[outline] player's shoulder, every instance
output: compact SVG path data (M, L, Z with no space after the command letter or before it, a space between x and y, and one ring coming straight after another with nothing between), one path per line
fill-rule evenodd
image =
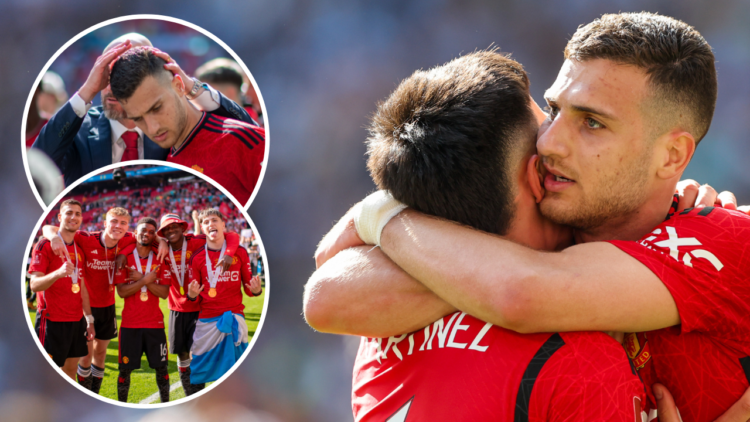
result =
M704 207L688 208L671 216L662 223L657 229L665 228L669 231L669 227L694 234L703 234L709 236L702 236L706 242L709 239L721 239L722 243L734 239L741 240L744 244L750 236L750 216L740 211L730 210L719 207Z
M260 127L241 121L212 114L208 113L202 129L233 138L239 141L239 145L244 145L247 149L252 150L265 141L265 131Z
M49 240L43 237L37 243L34 248L34 251L40 252L46 249L49 249L51 244Z
M194 252L189 259L189 264L191 265L196 262L200 262L205 261L206 253L206 249L205 247L201 247Z

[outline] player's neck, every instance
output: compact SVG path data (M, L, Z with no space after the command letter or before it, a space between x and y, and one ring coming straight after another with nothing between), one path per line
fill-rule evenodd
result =
M582 243L595 241L614 240L627 240L634 241L638 240L650 232L658 225L663 222L668 213L673 200L673 196L667 192L660 192L633 211L624 213L617 217L611 219L601 226L587 231L577 231L575 234L576 243ZM673 187L671 192L674 192Z
M148 257L148 256L151 251L151 245L145 245L145 246L138 243L136 248L137 252L140 257Z
M62 227L60 227L58 232L61 236L64 242L68 244L72 243L74 241L75 231L69 231Z
M111 237L105 230L102 237L104 245L108 248L112 248L114 247L118 244L119 240L116 240L112 237Z
M217 240L211 240L207 238L207 244L210 249L216 250L220 250L224 244L225 239L225 235L223 233L219 235L218 235L216 239Z
M174 146L174 150L179 149L186 140L189 135L199 123L202 116L203 112L197 109L188 101L186 101L187 104L185 108L187 120L183 133L181 133L176 144Z
M174 250L181 250L182 246L183 248L183 243L185 240L185 238L183 234L180 238L173 243L170 243L170 247Z

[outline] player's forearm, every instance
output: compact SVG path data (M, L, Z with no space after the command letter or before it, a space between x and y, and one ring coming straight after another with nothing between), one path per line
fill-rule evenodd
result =
M81 290L82 306L84 315L87 316L92 314L90 304L90 299L85 283L81 283Z
M158 297L162 299L166 299L168 297L169 291L169 286L167 285L161 285L152 283L146 285L147 289L152 293Z
M59 227L50 225L46 225L42 227L42 236L48 240L53 241L56 237L57 239L57 234L59 230Z
M51 287L60 277L60 276L56 270L46 275L32 275L30 279L30 289L34 292L39 292L44 291Z
M366 246L344 250L330 259L313 274L305 287L304 310L307 321L316 330L331 333L361 335L371 337L387 337L417 330L452 312L454 308L439 298L399 268L379 250Z
M539 277L530 255L536 255L540 253L501 238L447 221L428 216L411 210L406 210L395 217L385 226L381 238L381 248L397 265L444 300L457 308L478 318L509 329L516 329L520 318L517 307L526 301L524 284Z
M143 279L131 284L117 284L117 290L118 294L121 298L125 298L133 295L140 291L141 288L146 284Z

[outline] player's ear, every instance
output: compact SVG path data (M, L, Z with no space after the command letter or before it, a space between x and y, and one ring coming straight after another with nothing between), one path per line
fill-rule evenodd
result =
M180 75L176 74L174 74L171 80L171 84L173 89L181 96L185 95L186 91L185 90L185 84Z
M540 203L544 196L544 190L542 186L542 177L538 171L539 159L539 155L533 154L527 163L526 169L528 182L532 193L535 199L536 203Z
M657 170L657 177L664 179L671 179L681 175L689 163L695 151L696 146L696 142L692 135L686 131L674 130L659 137L655 142L655 148L659 149L659 153L654 155L659 159Z

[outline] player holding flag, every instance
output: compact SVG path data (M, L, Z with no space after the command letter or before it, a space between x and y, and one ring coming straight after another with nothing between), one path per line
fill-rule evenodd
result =
M259 277L253 277L247 252L239 247L230 269L222 274L217 265L223 258L227 249L225 238L225 217L219 210L211 208L201 211L199 218L202 231L206 234L207 240L205 247L192 258L188 299L197 302L200 307L200 315L196 327L191 351L193 358L190 380L193 384L215 381L234 365L247 347L248 343L247 325L244 319L244 306L242 302L242 289L249 296L259 296L262 292Z
M179 374L186 397L206 387L204 383L190 384L191 364L190 350L193 342L193 336L199 316L200 307L198 303L188 300L186 294L189 282L189 259L206 245L206 235L184 234L189 225L176 214L167 214L162 217L157 235L165 239L169 244L169 255L162 267L162 279L171 281L169 292L169 306L170 312L168 333L170 352L177 355ZM221 263L222 271L228 270L239 245L239 236L235 233L229 232L225 234L227 245L226 253ZM197 211L194 211L194 221L197 226Z
M156 373L156 382L162 403L169 401L169 385L167 345L163 315L159 306L159 298L167 299L170 281L161 277L160 267L151 246L156 236L156 221L148 216L139 220L136 230L137 248L127 256L127 268L118 271L116 280L118 296L125 298L119 340L119 354L118 401L127 402L130 385L130 376L132 371L141 367L141 354L146 353L149 365Z
M83 254L74 241L74 236L82 221L82 210L80 202L70 199L62 202L58 216L60 223L60 229L57 235L64 246L62 258L53 252L50 241L44 238L34 248L31 265L29 269L31 290L38 293L35 330L40 341L51 358L68 376L74 379L78 360L87 354L87 341L94 338L94 328L88 293L83 282L83 271L84 261Z

